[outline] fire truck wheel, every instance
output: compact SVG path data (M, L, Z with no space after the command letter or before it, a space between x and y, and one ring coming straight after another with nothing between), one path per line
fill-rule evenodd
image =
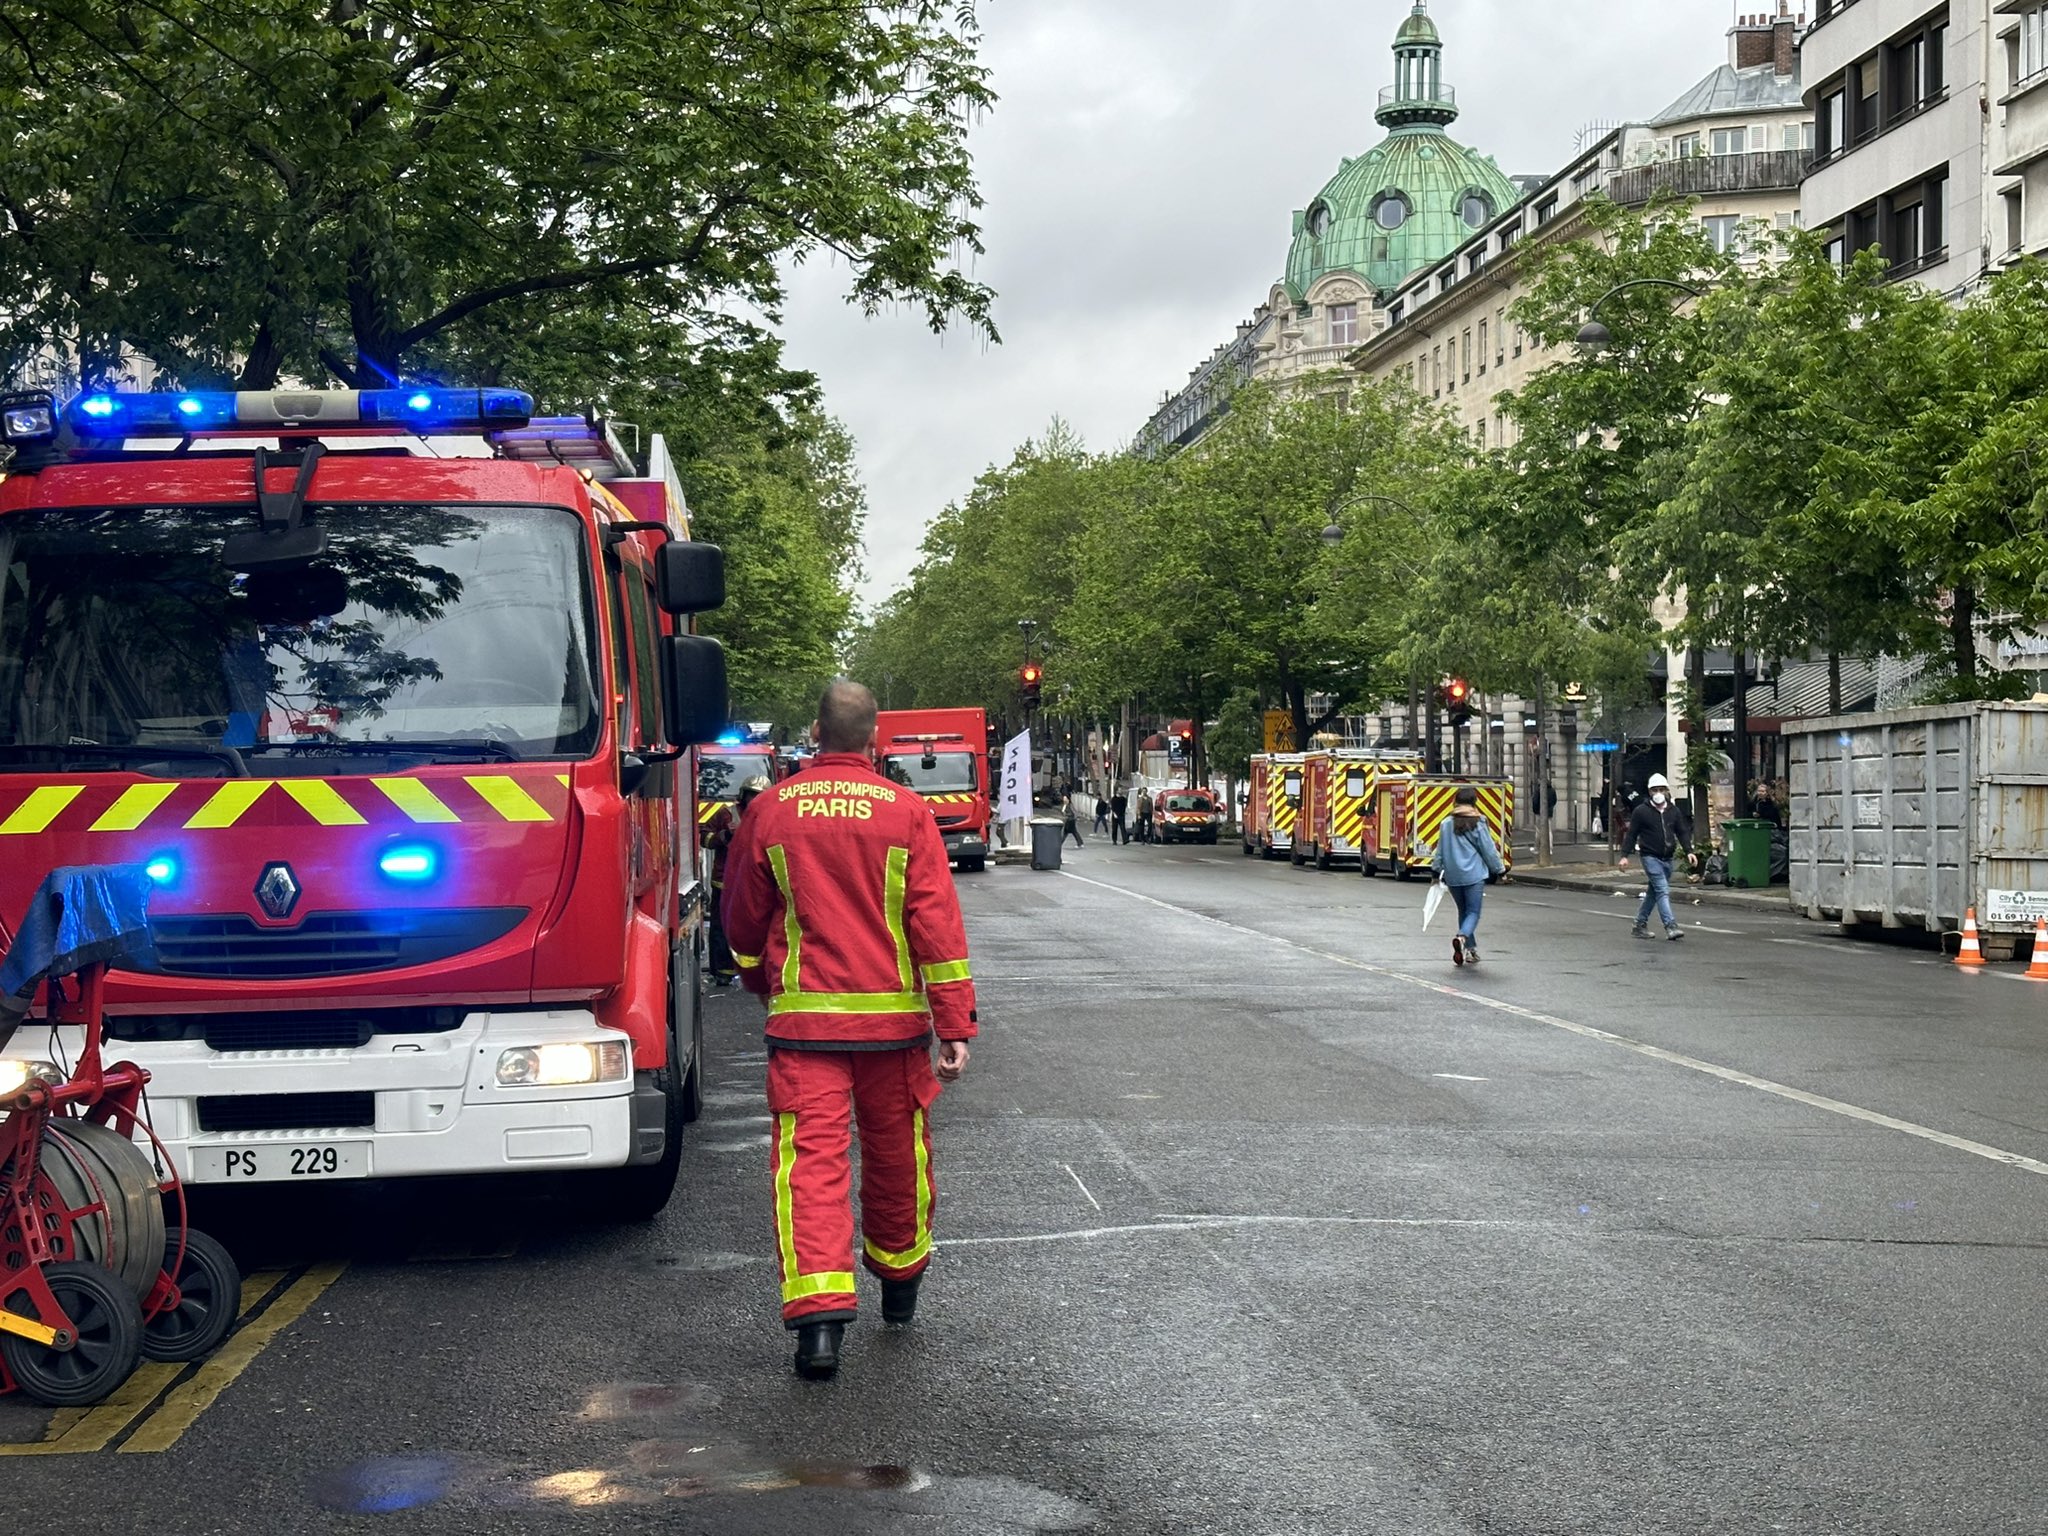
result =
M678 1179L684 1126L702 1110L701 1058L694 1053L702 1038L700 971L693 944L680 947L672 954L669 1008L670 1034L668 1061L661 1067L641 1074L661 1093L665 1104L663 1153L655 1161L582 1175L595 1192L591 1201L609 1218L620 1221L650 1221L666 1207ZM683 1030L687 1027L694 1051L689 1070L680 1069Z
M1397 853L1393 856L1392 865L1395 876L1400 881L1409 881L1413 879L1413 872L1406 859Z
M1363 878L1375 878L1380 872L1376 856L1362 849L1360 857L1360 867Z
M1248 857L1254 857L1257 851L1251 841L1247 839L1242 841L1241 845L1243 856Z
M986 866L985 858L976 858L962 861L959 867L962 872L973 873L979 873L984 871Z
M1289 847L1288 854L1288 860L1291 867L1298 869L1304 866L1305 859L1300 842L1296 842Z
M95 1263L63 1260L43 1267L43 1278L78 1331L77 1343L68 1351L40 1345L15 1335L0 1335L0 1356L18 1388L31 1400L49 1407L78 1407L101 1402L127 1380L140 1361L143 1327L139 1303L131 1286ZM7 1309L33 1315L25 1292L10 1298Z
M241 1290L241 1274L233 1258L221 1244L201 1231L186 1229L183 1255L173 1279L181 1291L178 1305L145 1321L141 1350L143 1357L152 1361L191 1362L210 1354L224 1339L235 1321ZM167 1239L163 1261L167 1270L179 1253L175 1233Z
M1314 866L1320 872L1327 872L1332 868L1333 862L1329 852L1319 845L1314 850Z

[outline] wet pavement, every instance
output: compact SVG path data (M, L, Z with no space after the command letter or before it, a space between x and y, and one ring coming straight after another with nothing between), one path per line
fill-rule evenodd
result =
M219 1371L170 1377L94 1450L0 1458L0 1495L81 1532L1158 1532L1326 1533L1973 1532L2048 1530L2048 1483L2035 1449L2047 1380L2048 992L2007 969L1969 975L1915 951L1854 945L1776 912L1694 908L1684 944L1631 941L1628 898L1514 886L1488 893L1484 967L1460 972L1419 924L1421 886L1240 859L1235 849L1113 849L1093 839L1056 874L1007 867L962 877L987 1036L937 1111L941 1249L914 1328L856 1325L839 1381L797 1382L775 1317L759 1011L739 996L713 1001L709 1104L687 1148L684 1189L659 1221L623 1229L586 1222L573 1186L306 1188L212 1200L202 1215L264 1285ZM0 1399L0 1442L46 1446L83 1425Z

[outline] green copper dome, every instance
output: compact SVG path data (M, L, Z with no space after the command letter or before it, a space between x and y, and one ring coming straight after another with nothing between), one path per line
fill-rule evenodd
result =
M1414 12L1403 22L1395 42L1396 84L1381 93L1377 119L1390 130L1387 138L1367 155L1347 161L1306 211L1297 214L1285 284L1296 303L1303 302L1310 287L1327 273L1350 270L1384 293L1461 245L1479 228L1520 199L1519 191L1491 160L1452 140L1444 130L1458 115L1454 93L1441 79L1442 42L1422 0L1416 0Z

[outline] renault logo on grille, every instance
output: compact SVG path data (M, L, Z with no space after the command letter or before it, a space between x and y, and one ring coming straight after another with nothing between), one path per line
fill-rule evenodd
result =
M301 894L301 886L288 864L281 862L272 862L264 867L254 888L254 893L263 911L272 919L281 920L290 916Z

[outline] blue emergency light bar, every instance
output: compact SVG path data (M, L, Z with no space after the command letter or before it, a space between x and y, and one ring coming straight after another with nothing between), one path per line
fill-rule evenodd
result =
M531 418L535 404L528 394L508 389L414 387L370 390L281 390L242 392L93 392L76 397L64 411L65 423L81 438L109 439L179 437L198 432L242 431L256 433L281 429L332 428L339 429L388 428L395 434L472 434L522 428Z

